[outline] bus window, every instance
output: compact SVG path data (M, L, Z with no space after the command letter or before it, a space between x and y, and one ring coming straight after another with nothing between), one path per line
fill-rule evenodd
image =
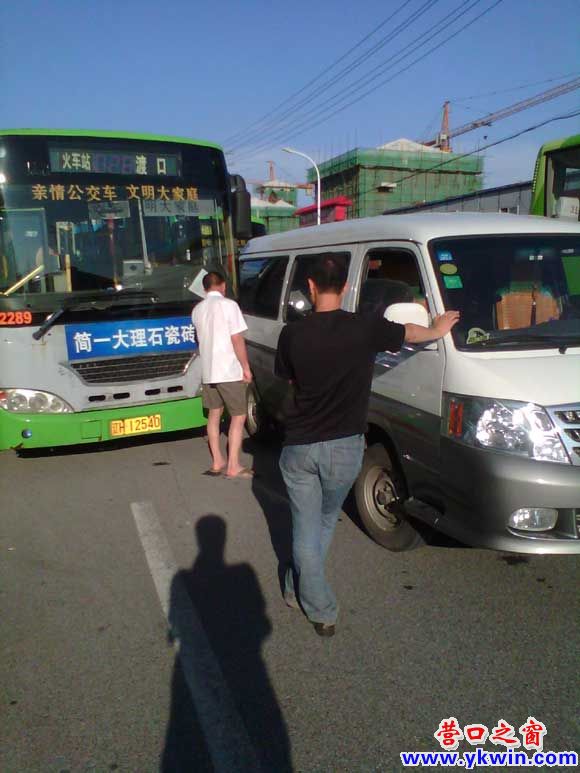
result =
M579 221L580 206L580 147L552 152L547 156L547 186L546 197L547 211L551 217L574 220Z

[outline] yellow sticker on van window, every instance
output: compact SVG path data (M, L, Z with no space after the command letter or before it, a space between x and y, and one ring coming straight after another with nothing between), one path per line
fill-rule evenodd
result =
M445 263L440 266L440 270L442 274L447 275L453 275L457 273L458 269L455 264Z

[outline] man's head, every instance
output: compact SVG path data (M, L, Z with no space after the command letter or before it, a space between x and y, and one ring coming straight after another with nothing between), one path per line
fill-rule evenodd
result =
M308 283L313 302L316 306L321 296L325 297L326 303L335 303L338 309L345 288L348 272L347 262L341 255L325 255L315 260L308 274Z
M225 277L218 271L210 271L203 277L202 281L203 287L206 292L215 291L219 292L225 296L226 292L226 286Z

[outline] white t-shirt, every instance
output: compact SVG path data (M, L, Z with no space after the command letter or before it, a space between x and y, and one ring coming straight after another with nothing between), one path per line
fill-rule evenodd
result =
M230 337L248 329L239 307L235 301L225 298L219 291L209 291L205 300L195 306L192 313L192 321L195 327L202 365L202 382L206 384L240 381L243 377L243 370L236 356Z

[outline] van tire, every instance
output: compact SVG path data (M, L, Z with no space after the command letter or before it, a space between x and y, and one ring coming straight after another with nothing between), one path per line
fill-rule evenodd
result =
M255 385L249 384L247 391L246 419L245 424L247 434L252 438L259 439L265 435L268 426L268 422L262 406L258 397Z
M371 538L382 546L392 551L401 551L413 549L422 543L421 536L407 519L402 511L402 502L406 497L404 478L398 471L385 447L379 443L367 448L364 455L362 466L354 487L355 498L358 511L365 529Z

